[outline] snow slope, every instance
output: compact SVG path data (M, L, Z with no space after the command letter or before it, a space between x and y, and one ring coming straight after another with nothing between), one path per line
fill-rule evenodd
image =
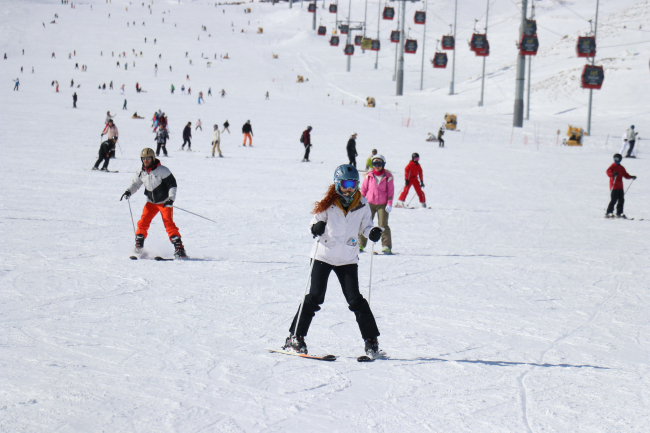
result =
M460 1L455 95L448 96L451 71L425 68L423 91L419 91L421 53L406 58L405 96L396 98L393 77L394 48L387 39L396 22L381 21L382 49L376 71L374 52L355 53L350 74L341 49L328 46L334 15L317 11L329 35L315 36L306 4L253 4L217 7L206 2L154 1L152 8L119 0L62 6L58 1L5 1L0 12L0 52L9 56L0 63L0 181L0 229L5 248L1 256L0 432L123 432L394 432L398 431L509 432L645 432L650 422L649 309L650 167L643 139L636 160L623 160L630 174L639 175L626 196L626 212L634 221L602 219L609 193L605 171L625 129L634 123L643 138L648 127L648 1L600 2L598 63L606 66L605 86L594 94L592 131L582 148L555 146L570 123L585 127L588 95L577 82L584 61L575 58L575 37L588 32L595 2L535 1L541 48L533 62L531 120L520 130L511 130L519 3L496 0L490 10L491 53L486 66L485 106L479 108L481 61L465 48L475 19L484 20L485 2ZM358 132L359 163L376 147L399 180L412 152L420 152L430 210L394 210L390 218L396 256L375 256L371 302L381 333L380 344L390 358L370 364L356 363L364 344L333 276L327 300L306 337L311 352L339 355L332 364L267 353L282 344L306 282L312 241L308 228L312 204L324 194L336 165L347 162L344 147L351 132ZM141 148L155 145L148 120L157 108L168 114L171 128L170 157L163 160L179 181L177 206L216 220L215 224L176 209L175 219L192 262L129 261L134 236L127 204L118 200L138 167ZM106 110L117 114L121 150L109 166L119 174L92 173ZM452 0L430 3L426 58L453 18ZM445 149L424 141L427 132L436 132L446 112L458 113L460 132L447 132ZM173 254L160 219L155 219L145 246L151 254ZM223 136L224 159L209 159L212 123L233 125ZM193 153L179 151L183 125L201 118L204 130L194 131ZM299 133L313 125L312 163L303 165ZM253 148L241 148L240 126L249 118L254 128ZM367 293L369 254L363 254L359 266L361 292ZM368 2L369 30L374 38L378 2ZM423 31L411 21L421 3L406 6L412 36ZM365 2L352 2L352 20L363 20ZM130 201L137 220L145 200L140 191ZM96 86L112 80L116 89L103 94ZM362 107L369 94L377 99L377 109ZM206 93L207 104L197 105L198 91ZM340 17L347 15L348 2L339 2ZM192 96L179 94L182 85L192 86ZM20 92L11 91L15 77L21 77ZM78 109L72 109L72 92L79 94ZM75 63L88 65L88 72L73 69ZM135 94L136 81L147 93ZM136 110L145 120L129 119ZM298 73L310 81L295 83Z

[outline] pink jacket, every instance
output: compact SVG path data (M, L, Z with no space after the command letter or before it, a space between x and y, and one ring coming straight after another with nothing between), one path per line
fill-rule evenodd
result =
M392 204L394 193L394 187L393 176L389 171L385 170L380 174L384 176L378 184L375 176L377 173L372 168L364 177L360 192L367 199L370 204L386 204L392 206Z

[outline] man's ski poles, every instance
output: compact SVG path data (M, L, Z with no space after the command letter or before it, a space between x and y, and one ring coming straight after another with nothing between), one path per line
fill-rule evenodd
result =
M130 204L130 198L127 198L127 203L128 203L131 216L133 228L134 230L134 235L136 235L136 231L134 221Z
M624 195L626 195L628 190L629 190L631 186L635 179L632 179L632 180L629 185L627 189L625 190Z
M174 209L177 209L194 215L210 221L216 223L218 223L217 222L213 220L197 214L187 210L181 208L176 206L173 206Z
M123 150L122 152L121 146L120 146L118 141L116 141L117 144L120 149L121 155L123 155Z
M304 292L302 297L298 314L296 318L295 327L294 326L292 337L297 337L297 331L301 317L302 309L303 311L304 300L306 296L308 291L314 264L318 249L319 245L320 237L316 240L316 245L314 255L311 260L311 263L307 281Z

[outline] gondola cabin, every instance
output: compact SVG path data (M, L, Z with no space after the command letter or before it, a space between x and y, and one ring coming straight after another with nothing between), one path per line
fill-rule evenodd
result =
M381 45L380 40L372 40L371 46L371 50L374 51L380 51L380 49Z
M384 20L393 20L395 15L395 9L392 7L390 7L386 6L383 11L382 16Z
M489 43L486 39L486 48L484 51L478 52L480 51L475 51L475 56L482 57L488 57L489 55Z
M319 26L318 29L318 35L326 35L326 26Z
M370 50L372 47L372 39L368 38L363 38L362 36L361 46L362 50Z
M363 38L363 36L361 35L356 35L354 39L354 45L359 46L361 46Z
M400 31L398 30L393 30L392 32L391 30L390 41L393 43L399 43L400 39Z
M442 37L441 45L443 50L453 50L455 47L455 39L452 35L447 35Z
M316 4L314 3L310 3L308 6L308 12L313 13L317 12L316 11Z
M433 59L432 63L434 68L446 68L448 60L447 54L443 52L436 52Z
M422 25L426 23L426 12L422 11L416 11L414 17L414 23L417 24L422 24Z
M583 37L581 35L578 40L576 47L577 55L579 57L583 57L587 58L590 57L594 57L596 53L596 46L595 37L592 36L588 37L587 36Z
M333 46L338 46L339 44L339 36L333 35L330 39L330 45Z
M415 54L417 50L417 40L413 39L407 39L404 46L405 53Z
M470 43L470 50L476 52L476 53L485 51L487 46L487 39L485 34L475 34L477 33L473 34Z
M582 74L582 87L586 89L601 89L604 79L604 70L602 66L597 66L588 64L584 66Z
M344 50L345 55L351 56L354 54L355 48L353 44L347 44Z
M524 24L523 34L526 36L531 36L536 35L537 26L536 25L536 21L534 20L526 20Z
M527 56L532 56L536 55L539 47L538 39L536 35L530 36L523 35L520 44L520 51L522 55Z
M338 4L330 4L329 7L329 12L332 13L337 13L338 6L336 5Z
M346 24L341 24L339 27L340 33L343 34L348 34L349 32L349 26Z

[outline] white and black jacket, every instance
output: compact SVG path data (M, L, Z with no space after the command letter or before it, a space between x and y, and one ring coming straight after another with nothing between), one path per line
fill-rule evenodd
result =
M177 183L173 175L167 167L161 165L160 161L155 160L155 168L148 170L143 167L139 169L133 179L132 183L128 189L132 195L144 184L147 201L156 204L165 202L168 198L175 201L176 197Z

